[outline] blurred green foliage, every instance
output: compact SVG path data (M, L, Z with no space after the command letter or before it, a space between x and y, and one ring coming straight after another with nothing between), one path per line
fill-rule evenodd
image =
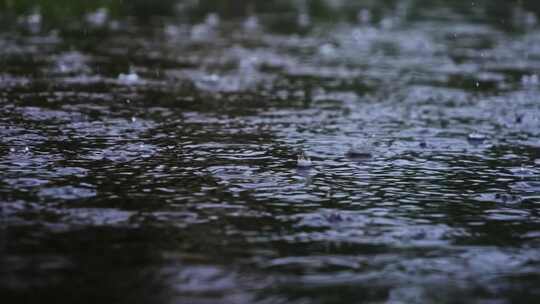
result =
M540 15L540 1L536 0L399 0L254 0L99 0L85 1L63 0L0 0L0 12L3 17L15 17L37 11L41 14L46 22L57 24L80 17L99 8L106 8L110 15L114 17L132 16L141 20L145 20L154 16L181 16L187 20L194 22L200 20L209 13L214 12L218 14L223 18L232 18L241 17L251 13L264 14L286 14L295 13L303 10L316 20L334 21L355 19L359 10L363 8L368 8L375 19L386 12L394 10L398 7L407 7L407 17L413 19L418 16L419 12L440 7L448 7L465 14L473 14L480 9L491 22L502 23L515 17L516 7Z
M3 13L10 15L17 15L26 14L37 10L48 18L53 18L53 19L71 16L80 16L85 13L104 7L108 8L112 12L116 12L120 10L122 5L122 0L102 0L84 1L62 0L0 0L0 7Z
M100 8L106 8L109 13L114 16L136 16L142 18L150 17L157 15L164 16L173 14L175 4L179 2L176 0L100 0L84 1L62 0L0 0L0 11L9 16L13 16L30 13L34 11L38 11L47 19L53 21L60 21L73 18L79 18L85 14L96 10Z

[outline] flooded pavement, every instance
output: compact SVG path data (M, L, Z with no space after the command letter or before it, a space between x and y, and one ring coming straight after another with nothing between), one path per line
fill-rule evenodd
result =
M185 19L185 14L144 20L113 16L104 8L86 14L84 18L52 27L37 10L22 14L0 33L0 295L10 303L31 303L44 300L59 303L534 303L540 296L540 33L534 12L516 8L508 22L492 22L488 10L470 13L440 3L421 11L422 1L383 2L354 8L354 16L337 20L318 19L298 1L291 11L254 13L230 18L225 10L209 11L196 6L199 18ZM312 161L301 167L296 163L302 152ZM175 6L181 12L190 1Z

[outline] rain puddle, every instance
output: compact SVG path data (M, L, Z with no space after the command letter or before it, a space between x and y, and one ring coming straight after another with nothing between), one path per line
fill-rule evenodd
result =
M146 1L90 8L71 3L61 15L47 4L25 7L5 2L0 37L0 296L12 303L48 300L62 303L530 303L540 298L540 49L539 6L533 1L457 1L453 4L419 1L277 1L260 2Z

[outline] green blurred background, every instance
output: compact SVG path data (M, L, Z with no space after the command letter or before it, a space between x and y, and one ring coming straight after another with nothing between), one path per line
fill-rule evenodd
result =
M19 16L33 12L39 12L43 17L44 22L57 25L70 20L75 20L83 15L101 8L106 8L111 16L118 18L130 16L138 20L147 20L157 16L174 16L184 18L188 22L195 22L211 12L217 13L221 18L240 18L249 14L269 14L292 13L302 10L307 11L314 20L332 21L355 20L359 9L369 9L375 19L386 12L407 7L406 18L416 19L424 12L434 8L449 8L462 14L475 15L494 23L507 24L511 18L521 18L517 13L521 10L533 13L536 17L540 12L540 1L536 0L399 0L270 0L263 1L257 0L119 0L102 0L84 1L62 0L0 0L0 8L3 21L13 22ZM441 18L448 17L441 14Z

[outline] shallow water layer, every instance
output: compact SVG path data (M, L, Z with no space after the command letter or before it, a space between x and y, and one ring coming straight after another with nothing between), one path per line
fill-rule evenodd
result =
M413 18L404 18L401 7L371 16L368 9L359 10L357 19L330 23L310 18L300 9L291 13L268 13L228 19L214 13L193 23L174 16L144 22L123 18L116 19L99 10L61 29L48 29L37 15L22 15L16 25L0 33L0 295L15 304L44 300L64 303L532 303L540 297L540 85L540 33L532 13L521 11L517 32L439 4ZM304 151L312 160L310 167L297 167L297 156ZM359 146L370 155L351 155L350 149ZM271 25L297 23L286 32Z

